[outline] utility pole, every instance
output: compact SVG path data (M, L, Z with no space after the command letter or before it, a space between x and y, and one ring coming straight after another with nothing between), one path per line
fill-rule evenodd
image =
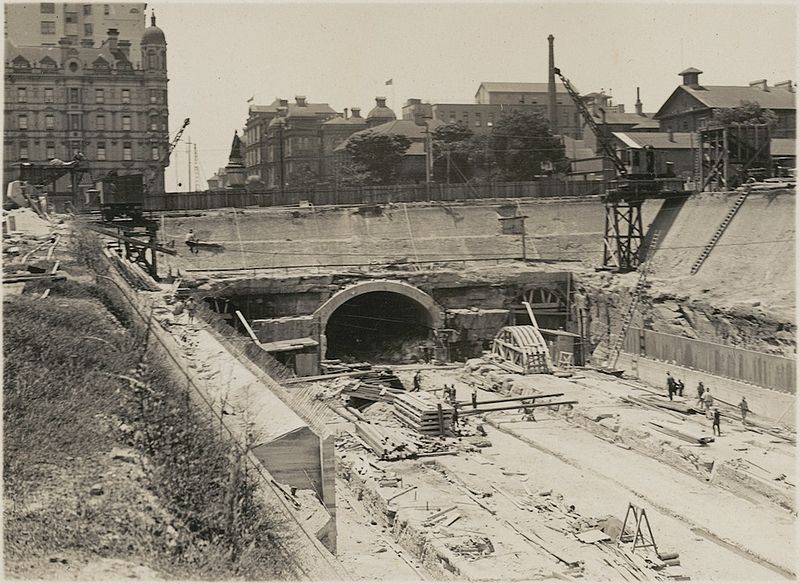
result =
M447 172L446 182L448 187L450 186L450 166L451 162L450 157L450 153L449 144L446 152Z
M425 140L426 166L426 192L427 198L430 202L430 189L432 177L433 151L432 153L432 136L430 131L429 120L426 120Z
M191 148L193 144L191 141L191 137L187 137L186 146L187 144L187 192L192 192L192 159Z
M279 124L279 143L280 147L279 160L280 165L279 168L280 188L281 200L283 205L283 198L285 190L285 167L284 140L284 122L282 119Z

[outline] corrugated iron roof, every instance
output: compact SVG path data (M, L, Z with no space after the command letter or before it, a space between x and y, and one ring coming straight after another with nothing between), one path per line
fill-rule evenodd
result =
M671 136L669 132L612 132L613 136L618 139L630 148L640 149L646 146L650 146L657 150L680 149L690 149L693 144L693 138L691 133L673 132Z
M677 87L655 115L655 118L663 117L663 112L665 108L673 99L677 95L684 92L697 100L704 106L708 108L732 108L741 106L743 102L756 102L763 108L782 110L796 110L796 94L787 89L770 87L767 92L757 87L739 86L700 86L694 87L681 85ZM686 112L682 111L675 114L679 115Z

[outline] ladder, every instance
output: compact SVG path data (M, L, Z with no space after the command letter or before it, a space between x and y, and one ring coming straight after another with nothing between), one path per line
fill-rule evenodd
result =
M654 254L658 241L660 232L655 230L647 250L647 258L641 269L637 283L633 291L631 302L624 316L619 330L609 350L609 364L612 369L616 366L622 346L637 309L639 300L647 285L647 279L650 269L650 264Z
M644 508L638 508L631 503L629 503L618 539L618 543L633 541L632 552L639 548L645 548L652 547L655 553L658 554L657 546ZM636 524L634 535L632 537L625 534L625 529L631 513ZM642 529L642 526L646 526L649 537L649 542Z
M691 268L691 275L695 275L699 270L730 223L750 193L752 186L748 185L740 195L711 238L704 248L702 252Z

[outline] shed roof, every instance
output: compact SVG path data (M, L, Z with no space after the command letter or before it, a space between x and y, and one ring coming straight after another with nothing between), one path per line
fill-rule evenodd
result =
M670 132L612 132L613 136L630 148L639 149L650 146L658 150L681 149L690 149L692 146L692 134L675 132L670 136Z

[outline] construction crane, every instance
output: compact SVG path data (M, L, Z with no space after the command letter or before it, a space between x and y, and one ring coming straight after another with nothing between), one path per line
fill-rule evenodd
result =
M160 166L166 166L165 165L181 138L186 128L190 123L190 118L186 117L183 122L183 123L170 143L166 151L158 161L157 165ZM149 172L147 181L145 185L145 190L149 193L158 172L154 169Z
M676 178L658 178L655 160L655 153L651 147L645 147L644 154L634 161L630 170L620 157L606 135L596 122L581 96L559 68L554 68L554 73L558 75L581 116L596 136L598 144L604 155L614 166L616 175L605 195L605 218L603 267L622 272L626 272L637 269L643 260L645 234L642 223L641 206L645 199L666 198L673 195L686 196L681 187L676 188Z

